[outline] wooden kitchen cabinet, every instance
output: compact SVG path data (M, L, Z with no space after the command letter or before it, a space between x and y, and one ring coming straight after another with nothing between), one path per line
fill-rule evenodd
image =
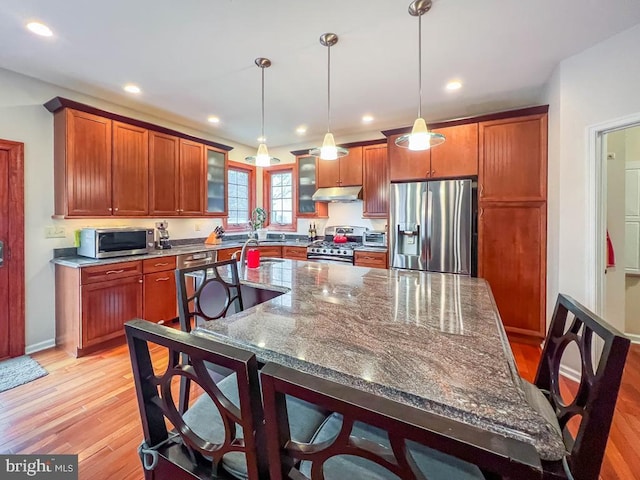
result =
M55 272L56 280L55 303L56 331L56 344L74 356L82 356L124 338L124 323L133 318L141 318L143 314L143 279L142 261L132 261L80 268L72 268L56 264Z
M482 122L479 126L479 196L481 201L546 201L547 169L547 114L540 114Z
M112 211L112 121L99 116L68 108L54 113L54 178L55 192L54 201L55 215L66 216L110 216Z
M145 216L149 214L149 133L146 129L120 122L114 121L112 133L113 137L112 164L112 211L113 215L130 216Z
M388 137L388 155L390 168L389 173L391 181L403 181L472 176L478 174L478 122L433 129L433 131L444 134L446 138L445 142L428 150L420 151L412 151L406 148L399 147L395 144L395 140L404 134L396 134Z
M150 215L155 216L173 216L178 214L180 181L179 174L180 142L178 137L154 131L149 131L149 187Z
M203 214L204 210L205 187L204 150L203 144L184 139L180 139L180 163L179 186L179 196L180 200L178 209L180 215L195 216L199 216Z
M388 264L387 259L387 252L361 251L355 251L355 258L354 260L355 266L371 267L378 268L382 268L386 269Z
M299 260L307 260L307 247L299 246L282 246L282 257L286 259Z
M206 193L205 214L209 216L227 216L227 187L228 157L226 151L207 146L205 146L205 154L206 158L205 162L206 172Z
M232 257L234 252L239 251L241 250L242 246L237 246L239 247L230 248L226 248L217 250L217 258L216 256L218 262L221 261L230 260ZM240 252L239 254L238 252L237 258L239 259Z
M478 275L488 281L496 301L500 315L507 331L516 334L543 338L545 333L546 297L546 204L542 202L504 202L482 205L479 215Z
M169 256L155 259L147 259L143 261L144 282L143 297L143 319L157 323L169 321L177 317L177 297L175 276L176 260L176 256Z
M298 218L328 218L328 204L325 202L316 202L311 199L318 187L317 183L318 173L318 160L315 156L307 155L296 155L297 185L296 214Z
M318 159L318 188L341 187L362 185L363 177L363 148L362 146L350 147L348 156L333 160L324 160Z
M384 218L388 217L390 184L389 179L389 167L387 157L387 144L375 145L367 146L363 148L363 217L368 218Z
M272 257L281 258L282 256L282 247L280 246L259 246L258 249L260 252L261 257Z

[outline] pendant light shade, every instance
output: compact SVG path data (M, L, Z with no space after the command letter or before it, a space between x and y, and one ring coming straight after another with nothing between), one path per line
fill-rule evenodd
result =
M330 96L330 82L331 78L330 73L330 52L331 46L335 45L338 41L338 36L333 33L325 33L320 38L320 43L327 48L328 54L328 62L327 101L327 132L325 135L323 143L321 147L314 148L309 151L310 155L318 157L323 160L335 160L341 157L348 155L348 150L344 148L336 146L334 138L330 128L330 113L331 109Z
M422 95L422 58L421 21L422 15L429 11L432 5L432 0L414 0L409 7L409 11L410 15L418 17L418 58L418 95L419 99L418 106L418 117L415 121L411 133L397 138L395 142L397 146L416 151L426 150L445 141L444 135L429 131L421 113Z
M259 145L256 155L244 158L247 162L252 163L259 167L264 167L281 162L278 158L272 157L269 155L264 134L264 74L265 68L271 67L271 61L266 58L256 58L255 63L261 70L262 99L261 106L261 111L262 115L261 120L261 142Z

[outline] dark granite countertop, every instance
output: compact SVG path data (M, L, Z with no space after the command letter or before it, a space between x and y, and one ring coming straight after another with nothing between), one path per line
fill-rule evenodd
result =
M357 388L507 436L532 443L544 459L560 459L564 452L562 438L527 403L515 363L488 284L482 279L447 274L367 268L344 265L282 260L272 263L264 263L257 269L242 269L241 276L244 283L287 293L224 319L211 322L194 330L194 334L207 337L253 351L261 361L271 361Z

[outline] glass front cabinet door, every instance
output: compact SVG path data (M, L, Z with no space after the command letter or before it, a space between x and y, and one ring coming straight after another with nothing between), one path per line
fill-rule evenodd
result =
M312 196L317 189L317 161L316 157L308 155L296 156L298 175L298 181L297 190L298 194L297 217L322 218L328 218L328 203L316 202L312 200Z
M216 216L225 216L227 212L226 187L227 169L227 152L210 147L206 147L206 173L207 183L206 214Z

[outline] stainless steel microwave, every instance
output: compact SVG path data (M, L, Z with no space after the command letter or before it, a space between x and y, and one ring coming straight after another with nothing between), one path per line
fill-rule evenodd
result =
M80 232L80 244L77 250L77 255L94 258L107 258L130 255L143 254L150 252L154 247L154 229L127 227L120 228L83 228Z
M387 247L387 236L386 232L382 231L365 231L363 234L363 246Z

